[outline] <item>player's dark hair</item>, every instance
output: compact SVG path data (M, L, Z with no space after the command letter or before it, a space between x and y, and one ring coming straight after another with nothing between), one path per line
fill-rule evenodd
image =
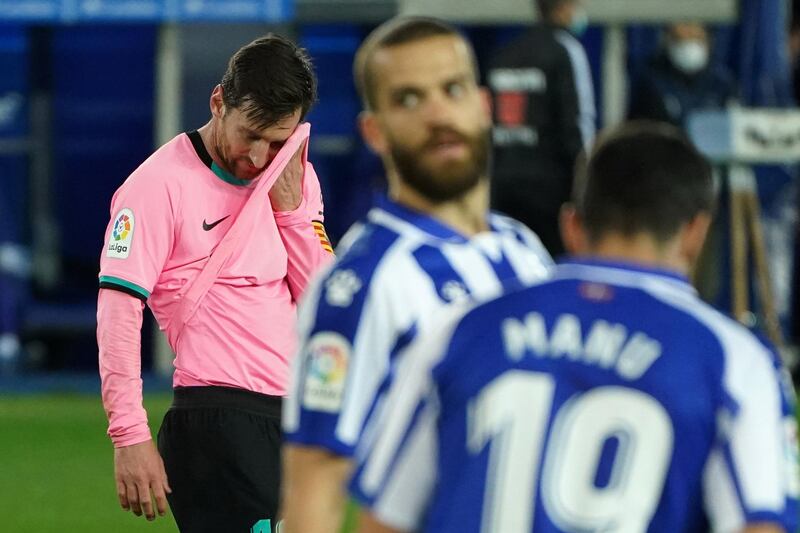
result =
M299 108L302 121L315 101L317 84L311 61L306 51L284 37L270 33L240 48L231 58L221 82L223 101L226 107L239 109L256 125L262 128L270 127L279 121L290 116Z
M372 60L376 51L382 49L427 39L438 36L454 36L464 40L467 44L472 58L473 69L476 79L478 75L477 62L472 48L462 33L453 26L435 18L421 17L404 17L392 18L379 26L368 35L359 48L355 57L353 74L355 85L361 98L363 105L366 109L374 109L376 105L375 83Z
M679 129L667 124L645 121L635 121L623 125L600 137L588 158L579 159L573 191L573 201L590 239L593 243L611 232L631 236L643 232L652 235L659 242L666 242L676 234L680 227L702 212L711 212L715 203L711 166Z

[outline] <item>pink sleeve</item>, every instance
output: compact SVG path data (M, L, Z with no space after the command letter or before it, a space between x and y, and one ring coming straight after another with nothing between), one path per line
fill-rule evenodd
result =
M276 212L274 216L288 255L287 279L290 291L295 301L298 301L312 276L324 266L333 260L334 256L323 225L324 213L321 189L318 178L311 163L306 163L303 187L303 198L299 207L291 212Z
M151 165L136 170L116 192L111 203L111 219L106 229L105 240L106 244L100 259L100 274L99 279L101 286L106 285L122 286L147 299L155 286L173 247L175 225L173 207L178 203L163 174L158 175Z
M100 289L98 297L97 324L97 339L99 350L99 368L101 379L102 402L109 421L108 433L115 447L124 447L152 439L142 401L141 358L141 329L144 305L141 300L119 291L110 289Z

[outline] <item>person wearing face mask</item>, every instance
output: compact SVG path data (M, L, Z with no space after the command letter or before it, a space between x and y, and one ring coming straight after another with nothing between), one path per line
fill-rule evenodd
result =
M694 111L704 109L721 109L735 99L736 92L732 77L722 66L711 62L711 40L705 27L696 22L679 22L671 25L665 29L663 45L656 55L651 59L634 87L629 117L663 121L684 128L687 117Z
M555 256L562 254L564 250L558 228L558 211L569 196L573 166L578 154L587 148L595 133L595 108L593 84L588 60L578 37L586 30L588 19L581 0L535 0L541 20L522 36L496 52L490 59L486 82L492 92L494 104L494 170L492 188L492 207L523 222L536 232L550 253Z

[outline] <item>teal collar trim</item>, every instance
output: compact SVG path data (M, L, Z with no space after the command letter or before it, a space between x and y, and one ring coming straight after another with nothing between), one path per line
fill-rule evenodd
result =
M215 175L227 183L239 186L246 186L251 184L252 180L239 179L225 170L218 166L216 162L212 162L210 169L214 172Z
M252 183L252 180L245 180L239 179L227 171L223 169L215 163L205 147L201 135L196 129L187 133L188 136L198 156L205 165L219 178L227 183L238 186L246 186Z

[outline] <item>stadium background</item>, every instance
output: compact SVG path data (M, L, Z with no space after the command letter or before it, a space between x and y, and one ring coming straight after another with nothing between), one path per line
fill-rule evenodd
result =
M315 62L320 82L319 102L309 118L313 126L311 153L326 196L326 226L334 243L365 210L382 186L380 162L361 143L354 125L359 106L350 75L352 59L360 40L379 22L397 12L455 16L474 43L482 64L490 50L518 34L532 17L531 0L349 0L0 0L0 199L0 530L13 532L72 531L175 531L171 519L149 524L119 510L114 491L111 447L99 398L94 331L97 265L112 192L154 148L180 131L197 128L208 119L208 96L232 52L250 39L271 30L290 35L307 47ZM794 107L786 47L792 2L776 0L585 0L593 24L582 38L594 73L599 128L616 123L624 116L629 82L658 44L658 26L669 20L698 17L714 27L715 60L726 64L736 77L745 106ZM775 295L785 336L796 339L791 310L797 216L793 166L759 166L757 175ZM152 426L156 428L169 402L169 380L162 346L147 319L143 341L146 400ZM726 310L730 302L727 252L724 247L716 266L720 283L713 302Z

